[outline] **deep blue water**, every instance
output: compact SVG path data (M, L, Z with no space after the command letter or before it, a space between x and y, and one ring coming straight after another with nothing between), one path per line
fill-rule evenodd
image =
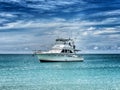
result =
M83 55L84 59L85 58L84 62L64 62L44 63L40 63L37 57L33 57L32 55L22 55L18 54L14 55L10 54L12 55L0 55L0 90L120 90L120 54L91 54Z

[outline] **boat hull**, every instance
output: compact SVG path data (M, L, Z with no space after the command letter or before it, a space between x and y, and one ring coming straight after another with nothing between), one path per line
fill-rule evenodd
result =
M73 62L78 61L83 61L83 58L80 56L75 55L71 54L72 55L64 54L37 54L38 59L42 62L71 62L69 61Z

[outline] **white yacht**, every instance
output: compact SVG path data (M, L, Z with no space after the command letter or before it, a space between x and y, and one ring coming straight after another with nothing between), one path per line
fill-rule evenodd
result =
M81 50L77 50L75 47L74 42L72 39L67 39L59 38L57 39L56 40L56 41L51 50L47 51L41 51L39 50L34 53L38 56L38 59L42 62L56 62L71 61L83 61L84 60L83 57L77 54L76 53Z

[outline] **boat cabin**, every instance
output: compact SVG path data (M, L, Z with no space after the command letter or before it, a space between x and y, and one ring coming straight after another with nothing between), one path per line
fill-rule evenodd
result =
M73 40L71 39L56 39L56 42L54 48L60 49L60 53L74 53L75 46Z
M53 49L49 50L49 53L60 53L67 54L71 54L76 52L74 43L72 39L56 39L56 43L55 44L52 48Z

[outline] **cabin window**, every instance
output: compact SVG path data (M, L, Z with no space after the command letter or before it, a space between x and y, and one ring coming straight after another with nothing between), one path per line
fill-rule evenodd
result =
M64 49L60 52L65 53L67 53L67 51L68 50Z
M63 53L74 53L70 50L64 49L60 52Z
M74 53L70 50L69 49L70 53Z

